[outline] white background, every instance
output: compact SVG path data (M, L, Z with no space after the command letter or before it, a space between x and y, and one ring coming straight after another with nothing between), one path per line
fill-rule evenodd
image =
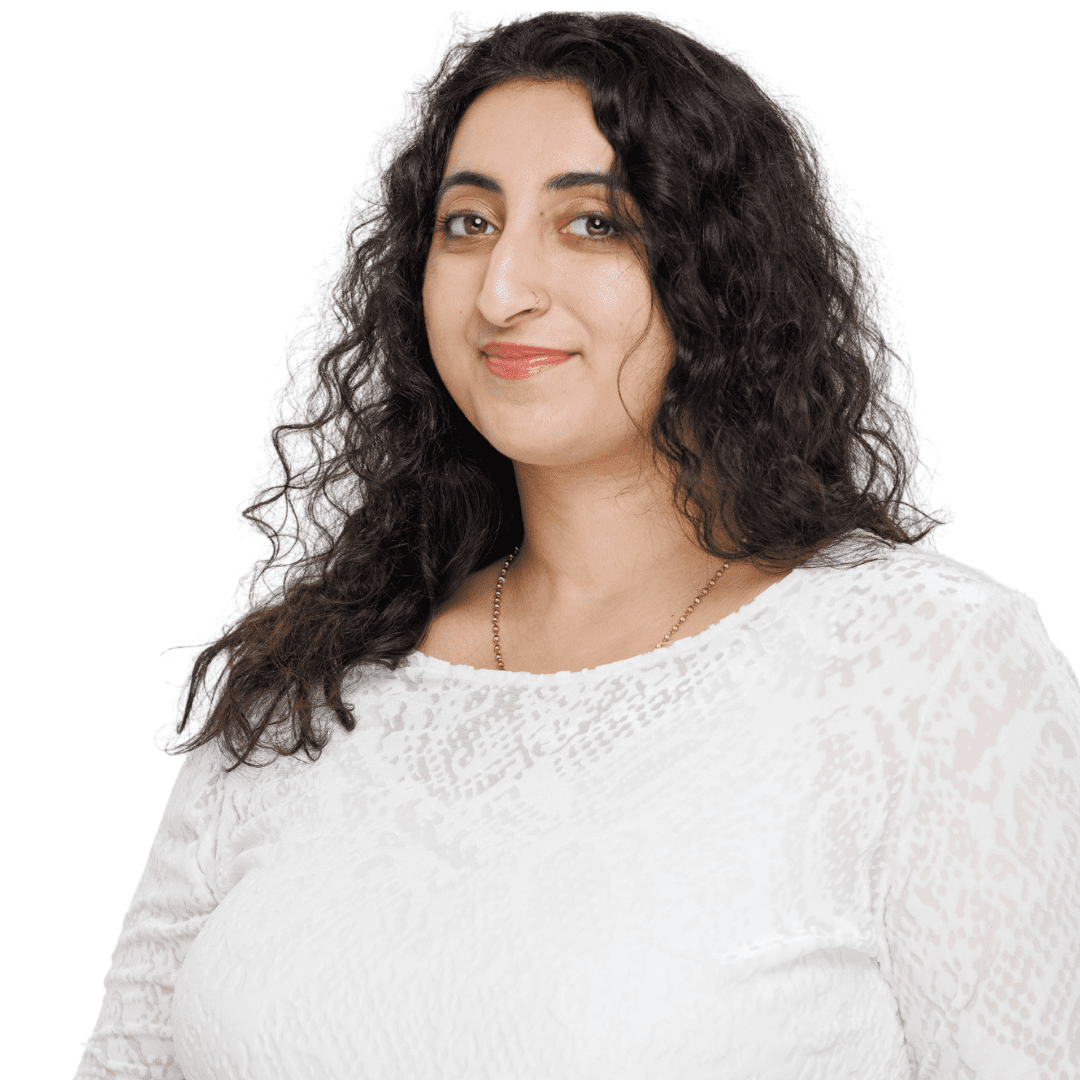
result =
M3 59L4 373L6 728L7 941L4 1073L40 1077L72 1074L100 1007L102 978L180 759L163 754L191 651L165 651L214 638L236 609L238 583L264 548L238 516L268 464L267 439L290 345L313 327L338 260L355 192L373 174L375 141L403 115L406 93L432 66L452 35L451 9L428 5L218 0L147 4L25 4L8 17ZM1076 427L1075 106L1063 5L998 6L972 3L737 2L667 7L665 16L734 56L815 129L838 198L880 270L897 344L912 366L929 504L952 515L937 548L1035 597L1054 641L1076 665L1080 660L1074 475ZM460 17L476 28L524 12L483 6Z

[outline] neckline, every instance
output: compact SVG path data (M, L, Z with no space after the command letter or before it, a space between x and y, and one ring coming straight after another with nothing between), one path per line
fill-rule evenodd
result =
M477 668L467 664L452 663L416 650L408 654L405 670L428 671L486 682L489 678L493 684L507 681L556 680L563 681L574 678L603 677L667 661L667 657L687 654L707 643L712 636L728 633L759 613L772 607L793 584L802 582L804 574L815 568L811 566L798 566L776 582L769 585L740 608L696 633L674 641L663 649L656 649L589 668L551 672L538 672Z

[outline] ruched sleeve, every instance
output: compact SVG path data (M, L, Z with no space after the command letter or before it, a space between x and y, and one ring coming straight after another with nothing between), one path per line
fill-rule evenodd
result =
M184 1080L174 1059L171 1018L174 982L190 945L219 899L216 886L215 857L223 787L219 754L212 745L191 752L182 765L123 926L105 982L105 996L100 1014L76 1074L76 1080L136 1080Z
M1080 1075L1080 691L1069 665L1049 641L1033 602L1012 592L974 611L924 706L914 754L900 799L886 874L884 911L893 981L916 1078L920 1080L964 1078L979 1080L1076 1080Z

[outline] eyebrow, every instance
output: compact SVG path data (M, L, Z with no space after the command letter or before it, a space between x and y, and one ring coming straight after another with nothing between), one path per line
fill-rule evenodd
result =
M447 191L454 186L472 186L503 196L503 190L496 180L484 174L469 170L459 170L445 177L436 193L436 206L440 202ZM612 172L566 172L550 178L544 185L545 190L556 191L564 191L578 187L598 185L611 186L614 178ZM615 190L622 190L617 184Z

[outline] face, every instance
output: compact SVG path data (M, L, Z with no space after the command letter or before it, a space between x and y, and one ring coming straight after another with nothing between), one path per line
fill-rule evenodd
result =
M425 276L423 299L428 338L440 377L465 415L493 446L516 462L546 467L637 461L643 441L630 417L647 426L672 355L671 339L658 307L653 305L647 273L627 239L612 226L603 178L614 165L614 151L595 124L587 91L564 83L513 82L487 91L472 104L459 125L449 154Z

